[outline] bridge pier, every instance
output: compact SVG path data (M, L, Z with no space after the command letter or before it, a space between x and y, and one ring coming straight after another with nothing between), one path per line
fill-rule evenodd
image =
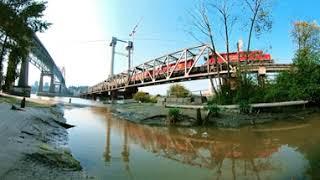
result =
M42 71L40 75L40 79L39 84L37 95L42 96L48 96L52 97L55 96L55 89L54 78L54 74L50 72L48 72ZM49 91L47 92L43 90L43 77L45 76L49 76L51 78L50 81Z
M54 75L52 74L49 76L51 77L50 82L50 87L49 92L51 93L55 93L55 88L54 79Z
M266 67L262 66L260 66L258 70L257 78L258 82L258 85L262 87L266 86L265 85L266 73Z
M136 87L132 87L130 88L126 88L124 92L124 98L127 99L132 99L134 94L138 92L138 88Z
M28 84L29 65L29 63L28 59L26 59L21 62L20 74L18 84L17 86L13 86L13 89L11 90L11 94L19 96L28 97L30 97L31 93L31 88Z

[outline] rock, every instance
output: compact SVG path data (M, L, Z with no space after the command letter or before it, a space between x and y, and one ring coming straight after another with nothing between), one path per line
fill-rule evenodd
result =
M36 161L48 166L65 170L79 171L83 169L82 168L79 161L75 160L72 156L70 152L63 149L55 149L51 147L47 144L42 144L39 151L31 154L27 154L27 159L31 160L32 161Z
M24 111L24 109L19 108L14 105L12 105L11 110L22 111Z

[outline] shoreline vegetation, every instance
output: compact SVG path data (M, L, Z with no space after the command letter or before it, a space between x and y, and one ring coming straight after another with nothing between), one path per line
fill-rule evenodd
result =
M12 105L20 107L21 98L0 94L0 142L1 150L0 179L66 179L87 179L89 178L82 169L80 162L75 159L67 146L68 134L67 130L70 126L66 122L63 116L62 106L52 102L41 100L28 99L26 102L26 108L15 110L11 109Z
M249 114L241 113L239 112L239 108L227 108L221 109L225 106L220 106L219 112L217 116L212 116L207 119L209 111L202 105L167 105L165 106L153 103L140 103L136 102L108 105L114 116L123 119L136 123L154 126L168 126L168 118L170 118L170 110L177 108L180 117L176 123L170 125L186 127L201 126L223 128L239 128L243 126L253 126L257 124L270 123L277 121L303 121L308 116L319 111L319 107L309 106L305 101L294 101L293 104L298 104L293 106L268 107L266 108L256 108L252 110L253 112ZM290 102L284 102L287 104Z

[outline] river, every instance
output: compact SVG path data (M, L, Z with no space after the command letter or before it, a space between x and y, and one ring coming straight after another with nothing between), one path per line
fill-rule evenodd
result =
M173 179L193 180L198 179L204 180L209 179L304 179L319 178L320 160L320 114L315 114L307 119L297 122L281 121L255 127L246 127L238 129L192 128L162 127L154 127L137 124L113 117L107 108L87 107L83 108L65 108L64 113L68 123L76 125L76 127L69 130L69 146L73 155L79 160L88 174L99 179L150 179L154 180ZM83 100L74 100L81 102ZM88 101L84 103L93 103Z

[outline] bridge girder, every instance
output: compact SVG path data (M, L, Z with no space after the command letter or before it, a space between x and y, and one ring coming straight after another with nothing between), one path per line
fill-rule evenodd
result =
M204 78L215 77L219 74L223 75L228 73L227 60L218 52L216 52L217 56L222 59L223 63L211 64L204 59L209 59L210 54L212 54L212 48L207 44L202 45L190 48L184 49L150 60L121 73L111 77L104 81L94 86L89 88L87 93L84 93L84 95L88 94L105 92L134 87L139 87L158 84L191 80ZM259 72L260 66L266 67L266 72L276 72L290 69L290 65L272 64L265 63L263 64L255 64L249 65L248 72ZM230 73L235 73L237 70L235 64L230 64L229 69Z
M53 59L48 52L45 47L40 40L36 35L37 34L33 34L33 43L34 45L31 49L31 54L29 58L29 62L39 69L40 71L45 72L50 72L54 74L62 86L63 90L67 90L66 83L65 85L65 80L61 72L58 67L55 63Z

